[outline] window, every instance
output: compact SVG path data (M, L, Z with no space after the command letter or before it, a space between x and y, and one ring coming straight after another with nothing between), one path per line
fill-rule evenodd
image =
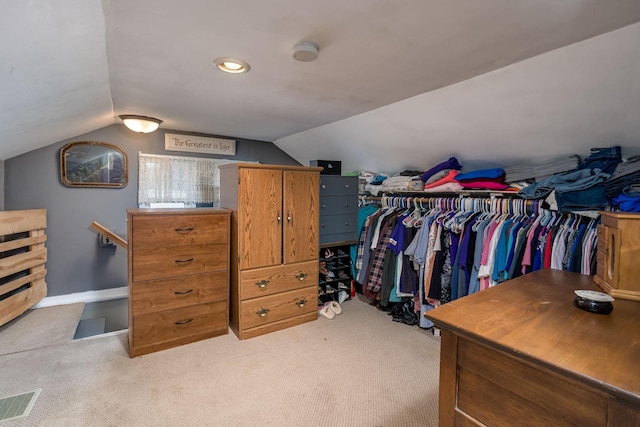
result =
M184 207L219 206L220 183L218 165L236 162L232 160L159 155L139 153L138 203L138 207L150 207L160 203L165 204L183 204Z

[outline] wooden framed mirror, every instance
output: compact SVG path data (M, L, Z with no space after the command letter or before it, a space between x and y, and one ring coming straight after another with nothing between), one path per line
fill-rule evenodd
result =
M62 183L67 186L78 187L111 187L120 188L126 186L128 181L128 164L126 154L119 148L114 145L95 141L83 141L68 144L60 150L60 173Z

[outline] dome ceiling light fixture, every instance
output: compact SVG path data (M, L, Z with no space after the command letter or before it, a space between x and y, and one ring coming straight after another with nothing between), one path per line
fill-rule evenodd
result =
M124 115L119 115L125 126L131 130L140 133L150 133L156 130L163 121L159 119L151 117L139 115L131 115L128 114Z
M238 59L227 57L220 57L213 61L214 65L220 70L229 73L236 74L245 73L249 71L251 67L247 62Z
M314 42L303 41L298 43L293 47L292 51L292 55L293 59L303 62L309 62L313 61L317 59L319 54L319 48Z

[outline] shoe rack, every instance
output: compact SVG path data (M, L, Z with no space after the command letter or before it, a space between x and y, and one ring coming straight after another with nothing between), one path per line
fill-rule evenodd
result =
M323 304L330 301L336 301L340 302L351 299L352 285L351 262L348 245L339 245L341 246L325 247L320 249L319 258L319 285L318 289L319 295L319 304ZM340 294L342 290L345 294Z

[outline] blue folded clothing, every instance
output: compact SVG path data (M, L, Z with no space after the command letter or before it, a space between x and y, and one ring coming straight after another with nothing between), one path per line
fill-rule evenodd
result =
M470 180L495 179L500 178L505 176L505 172L503 168L492 168L488 169L477 170L465 173L459 174L454 178L459 181Z
M620 194L612 199L612 204L623 212L640 212L640 196L629 196L624 194Z
M376 176L370 183L370 184L375 185L380 185L384 182L383 181L387 179L388 177L384 175L376 175Z

